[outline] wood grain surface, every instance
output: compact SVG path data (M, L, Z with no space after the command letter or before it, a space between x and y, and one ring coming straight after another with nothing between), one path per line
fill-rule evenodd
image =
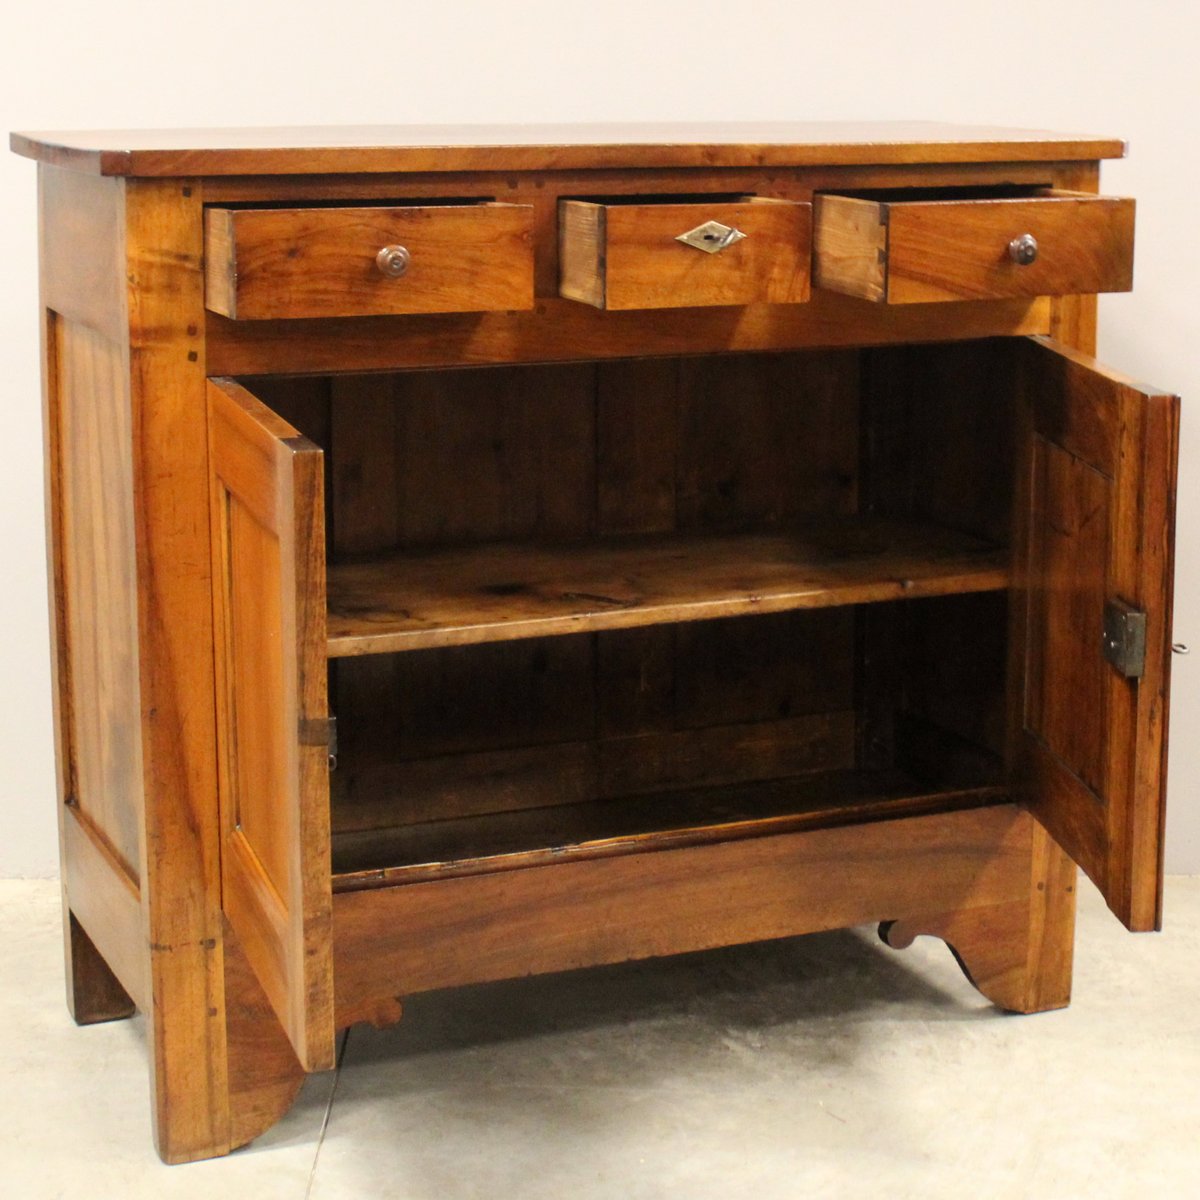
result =
M902 190L885 199L832 195L815 197L814 273L818 285L873 301L899 305L919 303L1129 291L1132 287L1134 201L1042 188L1030 196L956 198L952 195L906 199ZM1009 242L1025 234L1036 238L1037 259L1028 265L1017 264L1008 255Z
M335 891L532 867L552 863L627 854L856 822L920 811L994 802L1004 797L1004 788L992 785L957 791L925 787L899 770L875 772L845 771L670 793L648 793L633 802L625 798L421 823L392 829L339 834L334 847Z
M329 654L334 657L729 616L998 589L1007 586L1007 553L976 539L935 528L865 521L837 521L797 534L622 539L555 547L503 544L335 565L329 576Z
M559 203L560 294L607 310L637 310L765 303L796 304L808 299L811 251L811 205L794 201L761 197L732 202L705 200L692 203L598 203L570 200ZM713 254L679 241L678 237L708 222L716 222L741 233L743 238Z
M1125 155L1125 143L1114 138L999 127L927 122L740 122L511 125L376 126L43 132L13 133L10 140L14 152L64 166L118 175L166 175L293 174L341 172L508 170L559 167L630 168L681 166L1022 161L1116 158Z
M83 1022L145 1011L157 1145L168 1162L218 1155L267 1128L292 1101L305 1069L330 1065L335 1025L395 1018L402 994L884 920L897 944L923 931L947 938L984 994L1023 1012L1067 1001L1076 858L1131 929L1159 923L1177 402L1060 347L1014 337L1051 332L1085 350L1095 338L1095 296L1056 294L1129 285L1132 202L1097 198L1098 159L1124 153L1114 139L926 123L705 125L372 128L12 135L14 150L40 160L50 547L69 1003ZM737 245L773 243L771 272L747 271L766 292L687 283L645 241L666 231L695 196L745 207L736 221L783 220ZM1147 667L1137 682L1118 677L1098 652L1098 613L1114 597L1148 612ZM825 287L803 303L807 207L816 195L857 205ZM603 203L580 301L558 295L560 203ZM377 283L369 257L387 242L412 243L411 275ZM868 190L1010 188L990 196L863 198ZM1021 231L1042 243L1028 269L996 260ZM341 724L340 767L328 775L327 679ZM618 311L622 276L639 306L684 297L695 307ZM219 385L210 443L206 377L272 376ZM683 272L737 266L736 246ZM424 243L419 238L458 211L468 223Z
M320 451L236 384L208 384L212 504L215 655L224 910L304 1069L319 1070L333 1066L329 913L328 707L326 693L322 464Z
M879 930L883 942L899 950L908 947L917 935L928 934L944 939L971 984L996 1005L1010 1012L1031 1013L1063 1008L1070 1002L1073 962L1077 867L1036 821L1029 824L1028 886L1016 898L975 906L933 912L884 923Z
M1179 399L1110 371L1086 356L1048 341L1026 345L1026 430L1019 478L1027 480L1017 498L1018 531L1012 641L1013 669L1026 683L1013 697L1014 752L1023 796L1056 840L1097 884L1113 911L1131 929L1156 928L1161 921L1162 841L1165 798L1164 754L1169 683L1174 503ZM1140 678L1124 678L1101 654L1104 606L1116 598L1144 611L1148 622L1145 668Z
M143 799L138 665L137 572L134 518L132 420L127 393L128 362L124 348L89 327L57 317L52 324L54 363L56 483L53 509L65 575L58 602L65 654L62 702L69 722L70 776L68 800L86 813L93 829L104 839L126 874L136 882L140 875Z
M532 210L526 205L480 203L430 205L252 209L209 208L205 213L207 307L236 320L288 319L422 313L464 313L529 309L533 302ZM410 255L407 270L398 278L385 277L376 264L377 253L389 246L400 246Z
M1029 901L1031 818L1009 805L976 809L598 859L340 893L333 900L338 1025L358 1020L382 998L461 984L656 956L883 920L892 915Z

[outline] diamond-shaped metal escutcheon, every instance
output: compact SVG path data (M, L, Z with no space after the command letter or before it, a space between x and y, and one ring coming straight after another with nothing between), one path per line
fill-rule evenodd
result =
M748 236L744 232L716 221L709 221L675 237L676 240L710 254L718 253Z

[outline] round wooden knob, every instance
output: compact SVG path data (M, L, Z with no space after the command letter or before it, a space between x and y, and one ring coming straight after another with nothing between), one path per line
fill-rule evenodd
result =
M410 253L404 246L396 245L388 245L379 250L375 259L378 270L387 278L399 278L405 274L409 266L411 259Z
M1031 234L1026 233L1015 238L1008 244L1008 255L1013 262L1020 266L1028 266L1036 260L1039 248L1036 238Z

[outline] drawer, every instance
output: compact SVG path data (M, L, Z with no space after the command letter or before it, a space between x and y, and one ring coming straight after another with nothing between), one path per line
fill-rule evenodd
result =
M1132 285L1134 200L1030 187L1002 193L901 189L889 192L818 195L814 201L814 278L818 287L888 304L1128 291Z
M808 300L810 283L811 207L808 203L754 197L693 201L563 200L559 207L560 295L604 309L620 310L802 302Z
M280 208L208 208L205 218L206 307L234 319L322 318L398 314L478 312L532 308L533 298L532 207L498 203L458 202L414 205Z

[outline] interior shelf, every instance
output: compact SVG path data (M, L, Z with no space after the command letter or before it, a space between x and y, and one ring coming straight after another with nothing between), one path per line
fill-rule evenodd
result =
M420 823L396 828L335 833L333 841L334 891L346 891L545 865L570 860L606 857L758 836L832 824L997 802L1007 799L1006 788L991 785L949 789L924 786L902 769L834 771L794 778L627 797Z
M1009 580L1008 551L991 543L934 525L863 517L831 518L805 530L782 533L687 536L674 534L603 539L563 544L491 544L398 553L329 566L328 653L334 658L761 613L1005 589Z

